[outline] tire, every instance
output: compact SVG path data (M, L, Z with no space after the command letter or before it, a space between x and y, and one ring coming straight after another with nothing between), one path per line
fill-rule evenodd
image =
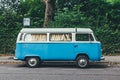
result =
M84 56L79 56L76 61L78 67L80 68L84 68L88 67L89 63L88 57Z
M26 57L26 62L27 66L31 68L35 68L39 66L40 62L40 59L36 57L28 57L27 59Z

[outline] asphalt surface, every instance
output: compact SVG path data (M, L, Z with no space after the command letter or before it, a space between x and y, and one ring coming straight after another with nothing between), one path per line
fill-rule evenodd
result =
M100 63L100 65L96 64L91 65L89 68L82 69L78 68L75 67L77 66L71 65L52 65L50 64L44 65L38 68L29 68L27 67L23 64L0 64L0 80L120 80L120 67L110 67L105 65L101 65Z
M30 68L26 67L25 63L20 61L17 61L13 60L13 56L3 56L1 57L0 58L0 80L120 80L120 65L119 60L120 62L120 56L105 56L105 61L93 63L91 63L89 67L84 69L78 68L73 64L57 63L46 63L42 64L39 68Z

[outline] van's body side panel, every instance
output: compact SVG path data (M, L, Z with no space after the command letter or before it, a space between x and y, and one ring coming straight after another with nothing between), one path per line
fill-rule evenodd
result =
M99 42L79 42L74 45L78 45L77 46L75 50L75 53L85 54L88 55L90 61L100 61L102 53L101 48L101 43Z
M27 43L23 42L25 43L17 43L16 48L16 52L15 57L20 60L24 60L26 58L24 57L31 56L36 56L40 57L42 61L56 60L60 61L58 60L63 61L61 60L66 61L64 60L69 61L73 61L75 60L77 55L80 54L84 54L88 55L89 59L89 60L94 61L99 61L101 57L101 53L100 48L101 50L101 44L98 42L91 43L87 42L89 43L83 42L54 42L38 43Z
M27 56L38 56L42 59L40 60L73 60L74 56L75 56L74 53L73 43L17 43L16 50L16 57L19 59L25 60L23 59Z

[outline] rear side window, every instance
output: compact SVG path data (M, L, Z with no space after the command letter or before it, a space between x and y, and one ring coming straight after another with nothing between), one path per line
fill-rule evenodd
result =
M94 41L93 36L90 34L76 34L76 41Z
M72 39L71 40L72 36L70 33L51 33L50 36L50 41L71 41Z
M26 34L24 38L24 41L47 41L47 34Z

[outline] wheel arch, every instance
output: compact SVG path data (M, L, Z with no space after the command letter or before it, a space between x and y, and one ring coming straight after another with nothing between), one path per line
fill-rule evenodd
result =
M85 53L80 53L76 56L75 60L78 60L76 59L80 56L86 56L88 59L89 61L89 56Z
M28 58L38 58L41 62L41 58L38 56L25 56L24 60L26 60Z

